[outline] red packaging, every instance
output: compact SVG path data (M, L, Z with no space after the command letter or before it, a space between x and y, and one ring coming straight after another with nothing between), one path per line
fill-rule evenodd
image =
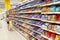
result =
M56 36L56 34L52 33L51 36L54 40Z
M45 3L49 3L53 1L51 0L44 0Z
M49 38L50 37L51 37L52 32L47 32Z
M59 14L57 15L56 16L56 21L60 21L60 14Z

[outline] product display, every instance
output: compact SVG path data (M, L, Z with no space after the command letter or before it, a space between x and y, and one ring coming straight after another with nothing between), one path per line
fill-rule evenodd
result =
M34 1L27 4L23 5L18 8L9 10L9 14L10 12L11 14L10 13L9 16L13 21L14 26L17 30L22 31L20 32L24 34L24 37L25 35L27 39L30 40L60 40L60 2L59 4L60 0L34 0ZM37 6L34 6L35 5ZM12 11L11 12L11 10L12 10Z

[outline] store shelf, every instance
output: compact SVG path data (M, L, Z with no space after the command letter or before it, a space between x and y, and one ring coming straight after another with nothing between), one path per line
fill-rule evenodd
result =
M60 12L41 12L41 14L52 14L50 15L55 14L60 14Z
M37 10L39 11L35 11L23 12L18 12L18 14L36 14L37 13L44 14L48 15L48 14L52 15L53 14L60 14L60 12L41 12L41 10Z
M28 29L39 34L43 37L47 39L50 39L48 37L42 34L41 34L38 32L34 30L27 28ZM36 38L36 37L30 34L32 36ZM26 26L20 25L24 27ZM23 21L19 21L22 22L23 22ZM26 22L24 22L24 23L25 23ZM28 24L28 23L27 22L27 24ZM22 28L22 30L23 30L23 29Z
M53 5L60 4L60 1L56 2L54 2L42 5L40 6L49 6Z
M18 20L18 21L26 23L30 25L38 26L39 27L44 30L52 32L60 35L60 33L52 30L42 28L41 26L34 24L33 24L26 22Z
M23 5L23 2L21 6L21 4L17 5L17 9L18 8L25 5L31 3L29 2L33 2L34 1L30 1L25 3Z
M50 39L48 37L34 30L27 28L28 29L34 32L39 34L43 37L47 39ZM23 25L22 24L22 26L23 26ZM25 26L24 25L24 27L25 27Z
M46 4L41 4L43 5L39 4L36 4L36 5L24 8L22 8L19 10L30 8L35 7L39 5L41 6L39 7L48 6L53 5L60 4L60 1L56 2L54 2Z
M55 31L43 28L41 29L45 30L55 33L60 35L60 33Z
M44 22L52 23L56 24L60 24L60 22L58 21L51 21L38 18L31 18L19 16L14 16L17 17L29 19L38 20L40 20Z
M24 30L25 29L19 28L21 29L26 33L36 38L35 36L28 33Z
M35 11L23 12L18 12L18 14L23 14L28 13L32 14L30 13L41 13L40 9L39 11Z

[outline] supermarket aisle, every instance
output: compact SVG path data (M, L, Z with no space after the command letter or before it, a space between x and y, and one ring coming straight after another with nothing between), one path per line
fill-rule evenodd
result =
M0 26L1 26L0 31L0 40L27 40L25 38L16 31L15 30L13 31L8 31L7 26L7 24L5 20L2 20L0 23L1 23Z
M7 24L4 20L2 23L2 28L0 28L0 40L26 40L24 37L14 30L13 32L8 31L7 28Z

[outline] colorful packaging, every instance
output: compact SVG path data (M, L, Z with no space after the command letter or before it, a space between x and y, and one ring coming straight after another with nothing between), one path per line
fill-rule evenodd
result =
M51 35L52 40L54 40L56 36L55 32L54 34L53 32Z
M46 15L42 15L42 17L41 17L44 21L45 19L46 21L48 16Z
M59 5L56 9L56 12L60 12L60 7Z
M48 29L47 28L49 24L50 23L45 23L42 25L42 28Z
M60 36L58 35L57 34L55 40L60 40Z
M50 10L50 8L48 7L43 7L42 10L42 12L49 12Z
M56 21L60 21L60 14L59 14L57 15L56 16Z
M48 15L47 20L51 21L52 16L50 15Z
M45 3L49 3L53 1L51 0L44 0Z
M48 37L52 38L51 37L52 32L47 32Z
M55 12L56 10L56 6L51 6L50 8L50 12Z
M52 15L51 20L52 21L56 21L56 15Z
M38 28L37 31L38 32L42 34L43 32L44 31L40 28Z
M39 0L39 2L40 4L44 2L44 0Z
M60 32L60 25L56 25L54 28L55 31Z
M48 29L51 30L52 30L52 24L49 24Z

